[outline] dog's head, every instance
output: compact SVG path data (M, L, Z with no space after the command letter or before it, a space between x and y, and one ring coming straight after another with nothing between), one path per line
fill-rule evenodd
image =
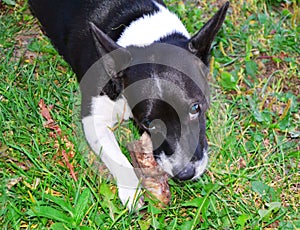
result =
M211 45L224 20L228 6L227 2L203 27L197 34L190 39L168 37L167 43L159 42L143 47L131 47L123 48L119 46L93 24L91 25L95 40L98 45L101 56L109 56L103 62L107 73L116 81L122 82L125 96L132 111L133 116L140 129L150 134L154 148L154 154L157 161L169 174L181 180L196 179L204 172L207 164L207 142L205 133L206 125L205 113L209 105L209 94L207 80L209 60Z

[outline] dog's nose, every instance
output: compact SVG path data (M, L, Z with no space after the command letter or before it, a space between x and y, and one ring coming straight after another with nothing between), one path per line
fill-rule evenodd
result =
M183 181L186 180L192 179L194 177L195 173L195 168L190 164L189 164L186 166L175 175L176 178Z

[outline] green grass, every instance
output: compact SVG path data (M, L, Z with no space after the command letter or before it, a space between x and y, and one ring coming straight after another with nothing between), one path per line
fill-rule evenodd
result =
M299 147L300 129L300 90L299 6L297 0L289 2L281 1L241 1L233 0L226 21L216 40L211 65L212 104L207 116L208 125L207 134L210 146L210 165L205 175L197 182L176 183L170 179L172 198L170 206L165 209L158 209L151 202L138 213L128 213L118 199L114 183L98 175L91 165L92 159L86 160L86 155L82 156L82 143L77 142L80 136L77 131L79 98L78 85L68 65L61 59L45 37L39 31L36 20L32 17L23 1L3 1L12 5L3 4L0 13L0 208L0 229L76 229L281 229L300 229L299 208L300 202ZM195 33L217 9L217 4L213 1L193 2L184 4L174 0L167 0L169 7L179 15L191 33ZM40 99L44 100L46 105L53 105L51 112L52 117L62 130L62 136L55 138L50 134L51 130L44 125L46 121L42 116L38 107ZM137 134L131 123L119 129L116 134L123 144ZM63 149L68 154L69 162L74 168L76 181L72 177L62 154ZM128 125L131 131L127 131Z

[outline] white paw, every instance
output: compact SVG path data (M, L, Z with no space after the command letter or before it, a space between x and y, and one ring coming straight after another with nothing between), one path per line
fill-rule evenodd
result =
M118 188L119 197L121 201L124 206L126 205L129 210L136 210L142 207L144 202L143 201L143 197L140 196L141 192L140 188L130 188L122 187L122 186Z

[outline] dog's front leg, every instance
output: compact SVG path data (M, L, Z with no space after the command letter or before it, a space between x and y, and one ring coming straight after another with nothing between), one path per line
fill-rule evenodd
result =
M124 103L127 102L120 98L117 102L112 101L106 96L100 96L96 98L93 98L91 115L83 118L82 121L84 132L87 140L92 149L95 153L100 155L101 159L105 164L116 180L118 186L119 196L123 204L127 204L128 209L132 209L136 205L140 205L139 203L135 204L139 195L140 190L139 185L139 181L132 166L126 157L121 151L113 133L110 128L117 122L118 115L119 113L121 117L124 112ZM123 115L125 119L129 119L129 114L128 112Z

